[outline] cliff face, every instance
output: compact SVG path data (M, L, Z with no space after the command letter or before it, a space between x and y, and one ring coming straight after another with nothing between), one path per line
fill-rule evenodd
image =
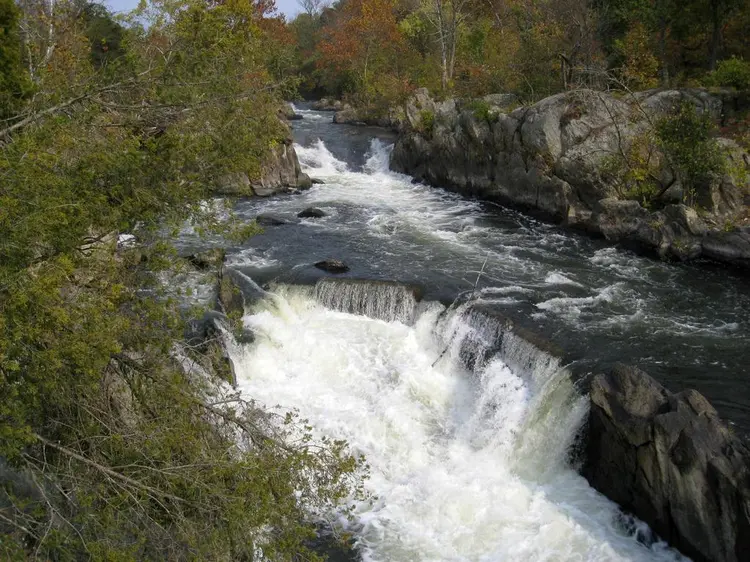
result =
M645 521L665 540L696 561L735 562L746 560L750 547L750 476L747 448L720 420L715 410L702 395L691 389L672 395L643 371L620 365L609 374L596 376L592 384L586 462L582 473L594 487Z
M644 208L638 198L625 192L610 164L623 155L623 162L654 127L654 122L685 103L693 104L699 113L707 113L717 121L735 106L731 95L713 95L701 90L673 90L644 92L624 97L593 91L568 92L548 98L532 106L513 109L514 96L495 95L465 103L455 100L436 102L422 89L405 105L406 123L391 156L391 168L437 186L531 211L559 223L593 232L609 239L652 251L665 258L692 259L700 256L750 266L750 222L746 221L750 199L750 185L747 181L750 157L730 139L719 139L728 160L728 173L704 188L693 207L682 204L683 192L681 181L657 146L650 147L648 156L655 182L666 187L654 205Z

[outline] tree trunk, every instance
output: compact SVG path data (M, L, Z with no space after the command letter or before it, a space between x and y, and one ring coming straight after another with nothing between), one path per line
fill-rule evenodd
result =
M713 71L716 69L721 41L721 24L720 9L718 0L714 0L711 4L712 14L712 35L710 44L709 63L709 70Z
M662 87L668 87L670 80L669 67L667 53L667 22L663 20L660 21L659 44L659 56L661 63L661 71Z

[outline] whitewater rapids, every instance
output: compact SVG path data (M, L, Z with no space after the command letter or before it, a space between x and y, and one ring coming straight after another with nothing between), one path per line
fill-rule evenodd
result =
M355 453L364 453L372 471L366 486L376 500L358 505L353 523L340 522L354 537L358 553L368 562L684 561L663 543L651 543L647 526L622 516L617 506L593 490L577 472L571 453L587 413L587 403L558 359L504 330L500 319L505 314L519 325L548 335L578 359L576 369L604 369L615 361L636 362L678 390L681 383L697 387L719 405L750 421L742 392L723 390L730 381L734 390L744 383L745 351L750 338L746 323L750 292L726 275L661 264L560 230L512 212L419 184L388 170L389 142L370 138L365 130L330 125L330 115L299 109L305 118L295 123L298 155L304 171L325 183L293 197L255 198L238 202L236 213L248 221L271 212L287 221L228 251L227 264L270 288L265 298L246 310L244 322L256 340L231 350L240 392L270 408L299 411L321 435L347 440ZM402 284L333 282L312 266L316 261L333 257L347 262L354 276L375 280L400 280ZM298 212L311 205L324 211L324 218L298 220ZM459 294L466 299L482 302L445 308ZM427 301L418 302L413 286L420 285Z
M274 298L262 301L247 313L243 323L257 335L255 343L233 351L240 391L266 405L298 410L322 434L347 441L355 452L365 454L373 472L366 486L377 499L358 508L352 531L364 560L386 562L431 561L611 561L680 560L679 556L660 543L647 548L633 537L643 525L626 525L616 505L594 491L569 465L568 451L587 412L587 403L571 383L568 372L545 353L524 348L523 341L505 340L497 355L485 357L487 327L478 324L466 306L447 311L438 303L422 304L413 326L340 312L323 307L308 288L278 286ZM513 372L501 358L521 355L532 365L528 373ZM467 366L467 354L483 358Z

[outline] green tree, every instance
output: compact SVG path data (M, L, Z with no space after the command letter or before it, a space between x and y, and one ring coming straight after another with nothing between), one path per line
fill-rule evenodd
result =
M91 55L90 20L73 4L57 2L44 66L35 67L35 96L0 126L0 411L0 555L1 559L78 560L252 560L260 550L273 561L305 554L318 514L347 508L345 499L361 496L362 461L348 453L343 443L312 439L311 428L292 414L281 416L219 390L210 367L219 364L217 342L205 341L197 347L181 343L184 324L176 292L159 276L180 267L163 235L191 219L205 229L223 227L202 205L217 180L231 172L259 175L265 155L287 133L275 115L282 87L266 64L273 56L264 38L266 9L245 1L210 4L197 0L151 3L137 18L145 23L122 30L121 47L128 64L116 65ZM137 234L137 248L119 248L116 236L123 231Z
M14 0L0 0L0 119L6 119L14 113L23 99L30 92L30 85L27 73L22 60L22 45L19 32L19 11Z

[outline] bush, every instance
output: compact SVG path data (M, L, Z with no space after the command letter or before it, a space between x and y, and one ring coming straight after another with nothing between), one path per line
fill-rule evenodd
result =
M734 57L720 62L716 71L711 74L711 83L716 86L731 87L741 90L750 89L750 63L741 58Z
M435 116L433 112L428 110L421 110L419 114L421 126L420 127L421 132L425 135L431 137L434 129Z
M471 110L476 118L479 120L484 120L491 123L497 120L497 115L493 112L489 103L481 99L479 100L473 100L466 105L467 109Z
M693 104L685 101L676 114L662 118L656 124L656 134L657 142L664 152L678 177L683 184L686 204L693 205L699 200L703 200L712 183L726 172L726 159L721 150L720 146L714 137L715 125L707 114L698 112Z

